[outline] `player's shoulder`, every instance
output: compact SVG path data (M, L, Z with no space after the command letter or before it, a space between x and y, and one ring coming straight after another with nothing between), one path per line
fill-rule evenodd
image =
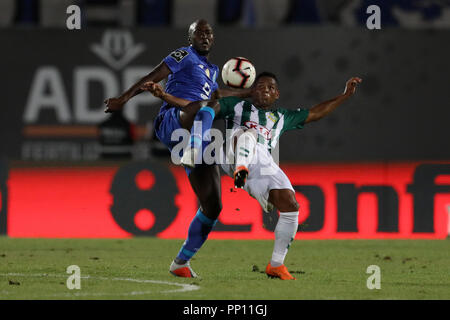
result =
M275 107L277 108L273 108L272 110L277 112L278 113L282 115L284 115L289 112L289 109L288 109L281 107Z
M190 46L180 47L172 51L169 55L169 57L173 58L175 61L179 63L180 62L184 59L186 59L188 60L193 56L191 47Z
M251 105L249 102L242 98L233 96L226 96L228 97L223 97L219 99L219 102L221 106L221 110L224 112L232 112L236 107L237 106L242 104L243 105L247 104Z
M221 70L220 69L216 64L210 63L214 69L217 73Z
M193 52L192 51L192 50L191 46L184 46L177 48L173 50L172 51L172 52L181 51L185 51L189 53Z
M279 107L275 109L277 110L276 111L281 114L285 115L291 113L295 113L307 110L301 107L290 109Z

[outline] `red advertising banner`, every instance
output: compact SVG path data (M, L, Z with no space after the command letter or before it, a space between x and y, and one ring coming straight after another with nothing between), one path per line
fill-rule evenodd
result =
M7 183L7 203L1 202L2 214L6 214L6 234L11 237L85 238L118 238L147 235L163 238L185 238L189 224L198 209L198 203L183 169L149 162L129 163L125 167L10 168ZM292 182L300 205L299 228L296 239L410 239L442 239L448 236L450 201L450 163L397 163L359 164L297 164L281 166ZM211 239L271 239L278 216L276 212L264 213L256 200L250 197L245 191L233 189L232 179L227 176L222 176L222 193L223 209L217 225L210 235Z

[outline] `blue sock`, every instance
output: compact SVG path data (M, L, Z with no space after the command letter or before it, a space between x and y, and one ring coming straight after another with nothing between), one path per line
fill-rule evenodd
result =
M215 115L215 111L211 107L205 106L200 109L197 113L194 119L194 123L191 129L191 139L190 141L191 147L198 148L202 147L202 152L206 145L210 143L211 137L209 131L211 129L212 125ZM199 124L200 121L201 127Z
M213 220L205 216L199 208L196 215L192 221L189 228L187 240L186 240L178 254L176 260L180 260L189 261L194 255L201 247L206 240L210 232L218 220Z

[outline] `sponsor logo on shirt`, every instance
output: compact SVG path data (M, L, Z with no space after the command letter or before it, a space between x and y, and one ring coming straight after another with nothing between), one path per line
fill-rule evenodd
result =
M250 129L254 129L262 136L267 140L269 140L272 138L271 131L265 127L253 121L246 121L243 125Z
M269 112L268 118L274 122L274 124L277 120L274 114L271 112L270 114Z

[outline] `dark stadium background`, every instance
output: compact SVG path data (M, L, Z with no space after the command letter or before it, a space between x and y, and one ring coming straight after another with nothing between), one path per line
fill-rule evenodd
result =
M103 113L103 99L119 94L144 75L173 50L187 44L187 27L197 18L206 18L214 28L216 41L209 59L220 67L231 57L242 56L252 60L258 72L265 70L276 73L279 77L281 94L279 105L288 108L308 107L342 93L347 78L358 76L364 79L355 96L328 117L301 130L286 133L280 140L280 164L291 179L301 205L301 225L297 239L360 238L446 238L449 231L450 199L450 96L449 92L450 56L450 5L444 1L286 0L209 0L135 0L98 1L2 0L0 6L1 71L0 146L0 233L13 237L127 237L145 235L167 238L184 238L188 224L198 205L182 169L170 164L170 158L153 136L152 124L160 103L147 93L130 100L124 115L132 123L135 141L128 156L112 159L101 154L98 125L110 116ZM271 239L277 213L264 214L256 202L243 192L231 192L231 178L223 177L224 212L211 238ZM80 5L82 15L81 30L68 30L66 8L72 4ZM366 7L376 3L381 9L381 30L368 30Z

